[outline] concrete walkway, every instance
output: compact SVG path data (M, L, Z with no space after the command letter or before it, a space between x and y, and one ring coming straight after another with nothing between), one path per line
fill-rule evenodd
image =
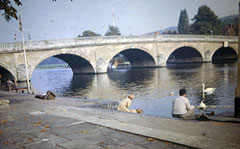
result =
M19 122L19 118L25 119L26 116L28 119L32 119L34 126L27 126L34 131L25 130L27 128L23 127L21 128L28 132L29 138L35 138L35 143L29 145L29 140L24 143L20 143L20 145L30 147L33 145L37 145L51 142L52 148L56 147L65 148L97 148L101 147L116 148L186 148L186 146L197 148L240 148L240 124L236 123L232 123L208 121L185 121L176 119L152 117L139 114L127 113L111 110L92 108L87 106L105 103L107 102L105 101L78 99L60 98L50 101L46 101L35 99L33 95L21 94L5 92L0 91L0 98L10 99L10 109L1 109L1 118L10 122L14 127L13 129L18 130L20 126L15 126L14 123L21 123L26 125L30 124L29 120L25 122L21 121ZM4 136L4 130L11 131L10 127L3 123L0 127L3 132L0 131L1 143L6 147L6 143L3 139L11 139L12 136L8 135ZM37 130L40 131L54 132L44 136L45 142L41 136L42 133L36 134ZM82 137L82 134L85 134L89 133L87 138ZM52 124L50 128L43 127L48 124ZM41 125L40 129L33 127L36 125ZM100 133L103 135L96 135L104 129L104 133ZM94 131L86 129L93 127L94 127ZM75 127L74 130L67 128L68 127ZM64 129L62 130L58 130L59 127ZM83 129L82 125L85 125L85 129ZM41 122L41 124L37 124L37 122ZM110 137L106 138L106 136L112 136Z

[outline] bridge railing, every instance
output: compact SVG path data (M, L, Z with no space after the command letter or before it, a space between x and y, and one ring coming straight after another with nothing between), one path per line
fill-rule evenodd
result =
M238 42L238 37L236 36L224 36L208 35L210 36L202 35L143 35L141 36L106 36L88 37L84 37L69 39L48 40L36 41L29 41L25 42L25 46L26 50L42 50L55 49L63 47L87 46L96 45L116 44L127 43L136 43L153 42L157 42L176 41L174 42L183 41L195 41L222 42L226 42L224 41L233 42ZM20 42L14 42L12 43L0 43L0 51L1 53L6 52L18 52L22 51L22 43Z

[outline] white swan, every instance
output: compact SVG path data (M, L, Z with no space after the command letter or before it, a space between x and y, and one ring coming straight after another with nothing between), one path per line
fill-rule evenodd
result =
M205 103L203 103L203 100L202 100L199 105L200 108L205 109L206 107Z
M205 90L205 84L203 82L202 87L203 94L204 93L209 94L213 94L213 92L214 92L216 88L206 88Z

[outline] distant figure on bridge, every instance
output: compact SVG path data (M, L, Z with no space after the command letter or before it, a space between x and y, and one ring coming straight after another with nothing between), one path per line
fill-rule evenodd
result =
M134 110L136 109L131 110L129 109L131 105L132 101L135 96L133 94L129 94L131 95L128 95L128 97L120 102L117 108L117 110L125 112L139 113L143 113L143 110L142 109L138 109Z
M190 104L190 102L186 96L187 96L186 91L185 89L180 89L179 94L180 96L175 99L172 104L173 104L172 107L172 116L175 118L192 119L196 119L196 116L194 110L195 107Z

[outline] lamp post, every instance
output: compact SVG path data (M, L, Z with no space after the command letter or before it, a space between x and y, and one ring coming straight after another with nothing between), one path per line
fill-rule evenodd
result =
M23 30L22 26L21 15L19 15L19 30L21 31L22 35L22 40L23 48L24 60L25 64L26 76L27 85L28 93L32 92L30 90L30 86L28 73L28 69L27 58L25 48L24 37Z
M240 1L239 4L239 14L238 18L239 16L238 23L238 64L237 68L238 66L237 79L237 87L235 91L235 97L234 106L235 104L234 109L234 117L236 117L240 118Z

